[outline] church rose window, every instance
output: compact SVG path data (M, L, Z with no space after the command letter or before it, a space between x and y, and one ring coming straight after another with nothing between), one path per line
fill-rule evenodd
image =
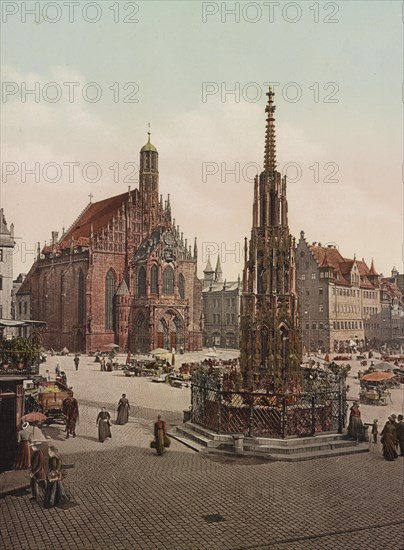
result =
M112 330L114 329L114 305L115 283L115 276L111 268L106 275L105 290L105 328Z
M158 270L156 265L153 265L151 268L150 278L151 282L151 293L153 294L157 294L158 292Z
M174 273L172 268L170 267L166 267L163 273L163 293L166 294L173 294L174 292Z
M146 273L144 267L140 267L140 268L138 272L138 277L137 286L138 296L145 296L146 294Z
M185 279L183 274L181 272L179 275L178 283L178 287L180 298L183 299L185 298Z

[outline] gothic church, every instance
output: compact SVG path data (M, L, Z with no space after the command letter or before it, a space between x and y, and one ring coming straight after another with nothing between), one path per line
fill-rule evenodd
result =
M202 285L197 276L197 248L196 239L192 250L172 218L169 194L164 204L159 190L158 152L150 140L150 132L148 142L140 151L139 188L95 203L90 202L72 225L59 239L57 232L52 232L52 242L41 250L38 244L37 259L17 294L30 302L31 318L46 321L48 326L43 343L44 347L59 350L66 346L71 351L97 351L115 343L121 351L148 352L158 347L169 349L173 348L194 351L202 349Z

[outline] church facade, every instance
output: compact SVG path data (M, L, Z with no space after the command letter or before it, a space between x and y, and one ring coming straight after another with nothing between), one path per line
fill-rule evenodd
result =
M159 191L158 150L150 143L150 133L148 142L140 152L139 188L95 203L90 202L69 229L60 236L53 231L51 243L41 250L38 244L37 259L16 295L30 300L30 318L46 321L48 326L44 336L44 347L58 350L65 347L73 351L96 351L112 344L119 346L119 351L148 352L158 347L182 349L186 351L200 350L202 346L202 285L197 276L197 243L191 248L171 216L170 195L164 203Z

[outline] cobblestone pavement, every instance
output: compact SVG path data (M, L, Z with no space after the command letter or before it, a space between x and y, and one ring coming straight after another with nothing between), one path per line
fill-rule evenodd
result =
M198 454L174 441L166 454L160 458L149 446L152 436L152 423L160 406L171 423L176 423L188 401L187 389L180 390L134 378L121 378L115 373L101 373L83 362L78 373L73 372L71 356L60 361L79 400L81 416L76 438L65 441L61 426L52 425L45 433L51 443L57 446L66 465L64 483L73 503L68 507L45 510L37 503L29 500L29 495L5 497L0 503L0 513L2 518L1 547L7 549L91 549L248 550L252 549L289 550L404 549L404 457L390 463L383 460L379 445L372 445L371 453L294 463L267 462L249 458L239 459ZM134 407L128 425L112 427L112 439L102 444L98 442L95 420L99 405L105 403L113 410L120 395L125 390ZM50 360L42 367L52 369Z

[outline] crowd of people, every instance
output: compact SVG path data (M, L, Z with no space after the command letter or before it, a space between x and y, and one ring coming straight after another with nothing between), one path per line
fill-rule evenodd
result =
M23 422L18 435L18 446L14 469L31 469L31 483L32 499L43 502L45 509L61 505L69 500L62 483L62 460L57 450L53 446L47 449L48 458L47 463L40 444L34 443L28 422ZM391 414L380 432L377 419L371 424L371 434L370 443L382 445L382 455L386 461L395 461L399 456L404 457L404 419L402 414ZM66 439L70 437L76 438L76 425L79 419L79 405L75 397L69 397L63 401L63 411L66 421L65 429ZM350 408L348 429L347 433L349 438L359 441L366 441L365 427L362 421L359 404L356 400ZM160 457L170 445L170 440L167 434L166 423L159 414L154 425L154 438L150 445ZM98 440L101 444L112 437L112 428L111 414L103 405L96 416L96 423L98 434ZM242 382L235 362L229 361L226 365L223 382L226 389L235 391ZM117 403L115 425L122 426L128 424L131 408L127 395L123 393ZM109 358L110 364L108 368L104 357L100 357L101 370L112 370L112 358ZM215 359L207 359L204 364L212 370L216 365ZM79 368L80 359L77 353L73 360L76 372ZM63 374L59 362L56 366L56 378ZM129 351L126 363L131 365L132 359Z
M392 461L398 458L398 449L400 452L400 456L404 456L404 419L403 415L399 415L391 414L388 418L380 434L380 442L382 445L382 452L385 460ZM366 441L364 424L361 419L361 414L358 402L354 402L350 409L348 429L348 437L360 441ZM379 433L378 420L374 419L371 430L371 439L375 445L378 443L378 437Z
M62 482L62 461L56 447L50 447L45 451L42 442L34 441L29 422L23 421L17 435L17 451L14 466L16 470L30 470L32 499L41 503L46 509L62 505L69 501ZM76 425L79 419L79 405L76 398L69 396L63 400L63 412L65 419L65 429L66 439L76 436ZM98 440L103 443L108 439L112 438L111 427L111 415L103 405L96 418L96 423L98 430ZM160 415L154 425L155 448L161 456L170 443L166 430L166 425ZM125 425L129 422L130 408L130 403L125 393L123 393L117 403L115 425ZM78 371L79 363L79 358L77 354L74 358L74 366ZM59 376L61 371L59 362L55 370L55 375ZM47 463L44 454L48 454Z

